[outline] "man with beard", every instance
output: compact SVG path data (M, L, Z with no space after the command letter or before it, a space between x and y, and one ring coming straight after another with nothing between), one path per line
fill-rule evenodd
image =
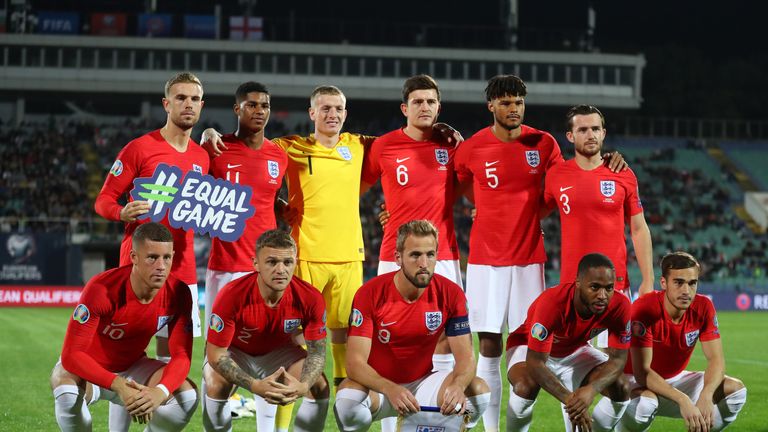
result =
M588 431L593 430L610 431L619 420L629 402L628 385L623 373L630 341L630 301L624 295L614 295L615 271L609 258L601 254L588 254L579 261L577 281L548 289L531 305L525 323L510 334L507 341L509 368L507 377L512 387L507 412L507 431L528 431L532 420L533 406L541 388L551 394L563 404L564 416L567 415L566 430ZM606 354L586 343L606 329L609 334L609 347ZM594 423L589 413L590 406L598 392L606 395L594 409L601 412L601 421Z
M343 431L367 430L373 420L399 415L405 416L418 412L421 406L437 406L444 415L460 414L467 410L471 412L470 425L475 423L484 410L490 396L487 385L475 376L472 344L466 309L466 299L460 287L446 278L435 273L438 250L438 233L433 224L425 220L405 222L397 231L396 258L399 270L376 277L361 287L354 298L347 352L347 370L350 376L340 384L334 409L339 429ZM450 347L456 359L452 371L432 371L431 355L444 329Z
M687 431L720 431L733 422L746 402L747 389L739 379L725 375L725 363L716 314L712 301L705 296L697 294L700 266L694 257L684 252L675 252L665 255L660 264L662 275L660 280L662 289L640 298L632 305L632 324L633 336L631 345L632 369L636 383L633 383L632 399L617 429L624 431L646 431L656 416L684 418ZM707 363L706 371L685 371L697 341L701 340L702 350Z

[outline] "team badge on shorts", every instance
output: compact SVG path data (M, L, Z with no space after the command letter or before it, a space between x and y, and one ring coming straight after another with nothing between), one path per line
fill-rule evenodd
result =
M301 320L297 318L298 319L288 319L284 320L284 332L287 333L292 333L297 329L298 329L301 324Z
M343 159L348 161L352 159L352 155L350 150L348 146L337 146L337 151L339 154Z
M600 183L600 189L602 194L606 197L612 197L615 193L616 189L615 185L615 181L611 180L601 180Z
M540 164L540 154L538 150L530 150L526 151L526 160L529 165L530 166L534 168L538 167Z
M224 323L222 319L216 314L212 314L210 317L209 324L209 328L214 331L218 333L222 331L224 327Z
M267 161L268 174L274 179L278 178L279 172L279 166L278 162L270 160Z
M636 337L643 337L646 333L646 328L642 322L640 321L633 321L632 324L632 334Z
M543 341L547 339L548 334L548 330L540 323L535 323L531 329L531 335L535 340Z
M685 334L686 343L688 347L693 347L698 339L699 334L699 330L695 330Z
M361 312L357 309L353 309L351 313L349 323L350 325L355 327L359 327L362 325L363 321L363 316Z
M429 331L434 331L438 329L442 323L442 312L438 311L432 312L425 312L425 322L426 326Z
M117 177L118 176L123 172L123 164L121 160L117 159L114 163L110 170L110 174L111 174Z
M169 315L171 316L159 316L157 320L157 330L159 330L165 326L173 317L173 315Z
M72 317L75 321L81 324L85 324L90 318L90 313L86 305L82 304L78 304L74 310Z
M442 165L446 165L448 163L449 159L449 154L447 149L439 148L441 149L435 149L435 156L438 163Z

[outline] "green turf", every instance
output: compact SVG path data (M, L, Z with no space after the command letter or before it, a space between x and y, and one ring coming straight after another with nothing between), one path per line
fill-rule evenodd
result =
M53 410L53 402L48 380L50 371L59 356L65 328L71 309L55 308L2 308L0 312L0 394L0 431L57 431ZM730 431L768 431L768 421L765 416L768 410L768 337L765 330L768 324L768 314L723 312L719 316L728 374L742 379L749 389L748 402ZM542 392L535 408L532 431L562 431L562 420L558 406L553 398ZM91 407L94 420L94 430L107 430L107 403L101 402ZM191 377L198 383L201 375L202 343L196 340ZM683 430L682 421L659 418L654 424L652 431ZM255 431L255 419L234 420L234 431ZM705 361L698 349L694 354L689 369L702 369ZM187 430L202 431L200 410L197 411ZM336 430L331 410L325 430ZM505 428L504 411L502 411L501 428ZM378 425L374 425L370 430L379 431ZM130 430L142 430L137 424ZM503 406L506 407L506 385ZM482 430L482 425L475 429Z

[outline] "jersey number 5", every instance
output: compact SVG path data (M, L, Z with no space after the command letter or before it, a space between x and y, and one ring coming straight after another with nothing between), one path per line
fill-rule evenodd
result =
M494 174L497 170L496 166L490 168L486 168L485 172L488 180L487 185L488 183L488 186L495 189L498 185L499 184L499 180L498 175Z

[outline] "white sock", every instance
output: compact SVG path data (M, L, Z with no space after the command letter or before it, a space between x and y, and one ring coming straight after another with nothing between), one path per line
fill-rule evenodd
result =
M109 417L108 422L109 426L109 430L113 432L128 431L132 421L131 417L124 406L118 403L109 401Z
M55 402L55 414L58 425L62 432L91 430L92 424L92 420L87 405L84 401L84 394L77 385L60 385L53 390L53 394Z
M394 432L396 431L397 421L397 417L385 417L380 420L381 427L381 431L384 432Z
M439 371L452 371L455 365L455 361L454 357L452 353L446 354L433 354L432 358L433 362L433 367L432 372Z
M199 398L196 389L191 389L175 393L171 399L170 399L156 409L149 424L144 432L175 432L183 430L189 422L195 411L199 402Z
M259 395L253 394L256 407L256 415L257 431L262 432L273 432L275 429L275 425L277 406L269 403Z
M169 356L156 356L156 359L165 363L169 363L171 359L171 357Z
M467 424L467 428L471 428L475 426L483 414L487 409L491 400L491 393L490 392L468 397L467 398L467 410L472 413ZM483 429L487 432L487 428Z
M485 357L480 353L477 364L477 376L485 381L490 388L490 403L482 416L484 429L487 432L498 431L499 425L502 386L501 371L500 371L501 357Z
M372 423L372 415L370 409L370 399L367 392L348 388L337 391L334 409L337 425L340 431L348 432L367 431Z
M524 399L516 394L510 388L507 415L507 430L512 431L527 432L532 421L533 407L535 403L535 400Z
M616 431L627 432L641 432L647 430L650 426L658 409L658 403L657 399L642 396L631 399L624 413L616 427Z
M561 403L560 405L561 409L561 413L563 418L564 424L564 431L567 432L573 432L573 427L570 420L570 417L567 412L565 408L565 405Z
M743 388L734 392L727 396L716 405L714 412L714 424L711 430L713 432L717 432L724 429L734 421L746 402L747 392L747 388Z
M304 397L295 417L294 424L294 431L299 432L319 432L323 431L327 414L329 403L329 399L321 399L315 400Z
M595 407L592 414L593 422L593 430L597 432L606 431L611 431L622 417L626 409L629 404L629 400L625 401L614 401L606 397L602 397Z
M232 427L232 419L230 407L227 399L222 400L209 398L207 394L203 393L203 425L205 430L209 432L231 431Z

